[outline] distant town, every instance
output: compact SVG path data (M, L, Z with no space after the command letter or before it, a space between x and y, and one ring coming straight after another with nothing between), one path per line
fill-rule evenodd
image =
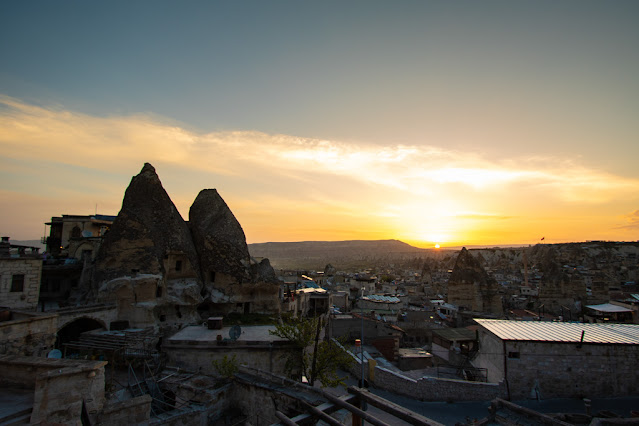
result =
M418 249L397 240L247 244L242 227L215 188L201 190L184 220L170 199L152 165L147 163L131 181L118 214L52 216L41 244L15 243L8 234L0 244L0 424L292 425L323 424L429 425L448 424L602 425L639 423L639 242L592 241L494 248Z

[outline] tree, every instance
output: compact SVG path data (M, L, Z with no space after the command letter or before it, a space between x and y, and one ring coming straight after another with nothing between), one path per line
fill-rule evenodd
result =
M319 380L323 387L344 384L344 378L340 378L337 373L338 368L347 368L353 360L333 341L319 341L320 330L323 325L322 317L316 318L292 319L285 323L276 326L276 329L269 332L270 334L287 339L292 342L296 350L290 353L285 366L291 371L299 372L308 379L310 385L313 386L315 381Z
M215 369L220 376L227 380L233 377L233 375L239 371L238 362L236 358L236 355L232 355L232 357L228 357L228 355L224 355L223 359L217 360L213 360L212 364Z

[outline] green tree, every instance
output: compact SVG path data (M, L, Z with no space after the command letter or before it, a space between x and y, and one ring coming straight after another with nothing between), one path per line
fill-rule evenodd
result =
M338 368L347 368L352 361L349 355L332 341L320 341L319 337L323 322L320 316L319 318L292 319L285 323L276 326L275 330L270 331L270 334L287 339L292 342L296 350L292 351L287 360L286 366L289 371L299 372L308 379L310 385L313 386L316 380L319 380L323 387L344 384L344 378L340 378L337 373Z
M232 357L228 357L228 355L224 355L222 359L212 361L212 365L220 376L227 380L233 377L233 375L239 371L238 362L236 358L236 355L232 355Z

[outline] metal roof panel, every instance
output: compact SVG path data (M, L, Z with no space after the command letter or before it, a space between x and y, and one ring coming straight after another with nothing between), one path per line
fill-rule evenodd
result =
M534 341L577 343L581 341L582 332L584 332L583 343L614 344L639 344L639 324L597 324L562 322L516 321L508 320L474 319L477 323L503 340Z

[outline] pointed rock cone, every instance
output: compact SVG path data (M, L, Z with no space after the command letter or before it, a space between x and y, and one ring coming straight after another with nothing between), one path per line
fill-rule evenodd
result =
M217 274L223 274L240 283L250 281L250 257L243 229L225 202L215 189L205 189L199 193L189 211L189 224L194 243L197 249L202 270L203 276L211 277Z
M201 283L198 257L187 225L164 189L153 166L146 163L139 174L133 177L125 193L121 210L106 236L97 256L94 280L98 285L102 282L137 273L142 274L157 274L166 277L169 269L176 269L174 265L167 264L170 255L178 254L184 259L180 265L181 274L189 273Z

